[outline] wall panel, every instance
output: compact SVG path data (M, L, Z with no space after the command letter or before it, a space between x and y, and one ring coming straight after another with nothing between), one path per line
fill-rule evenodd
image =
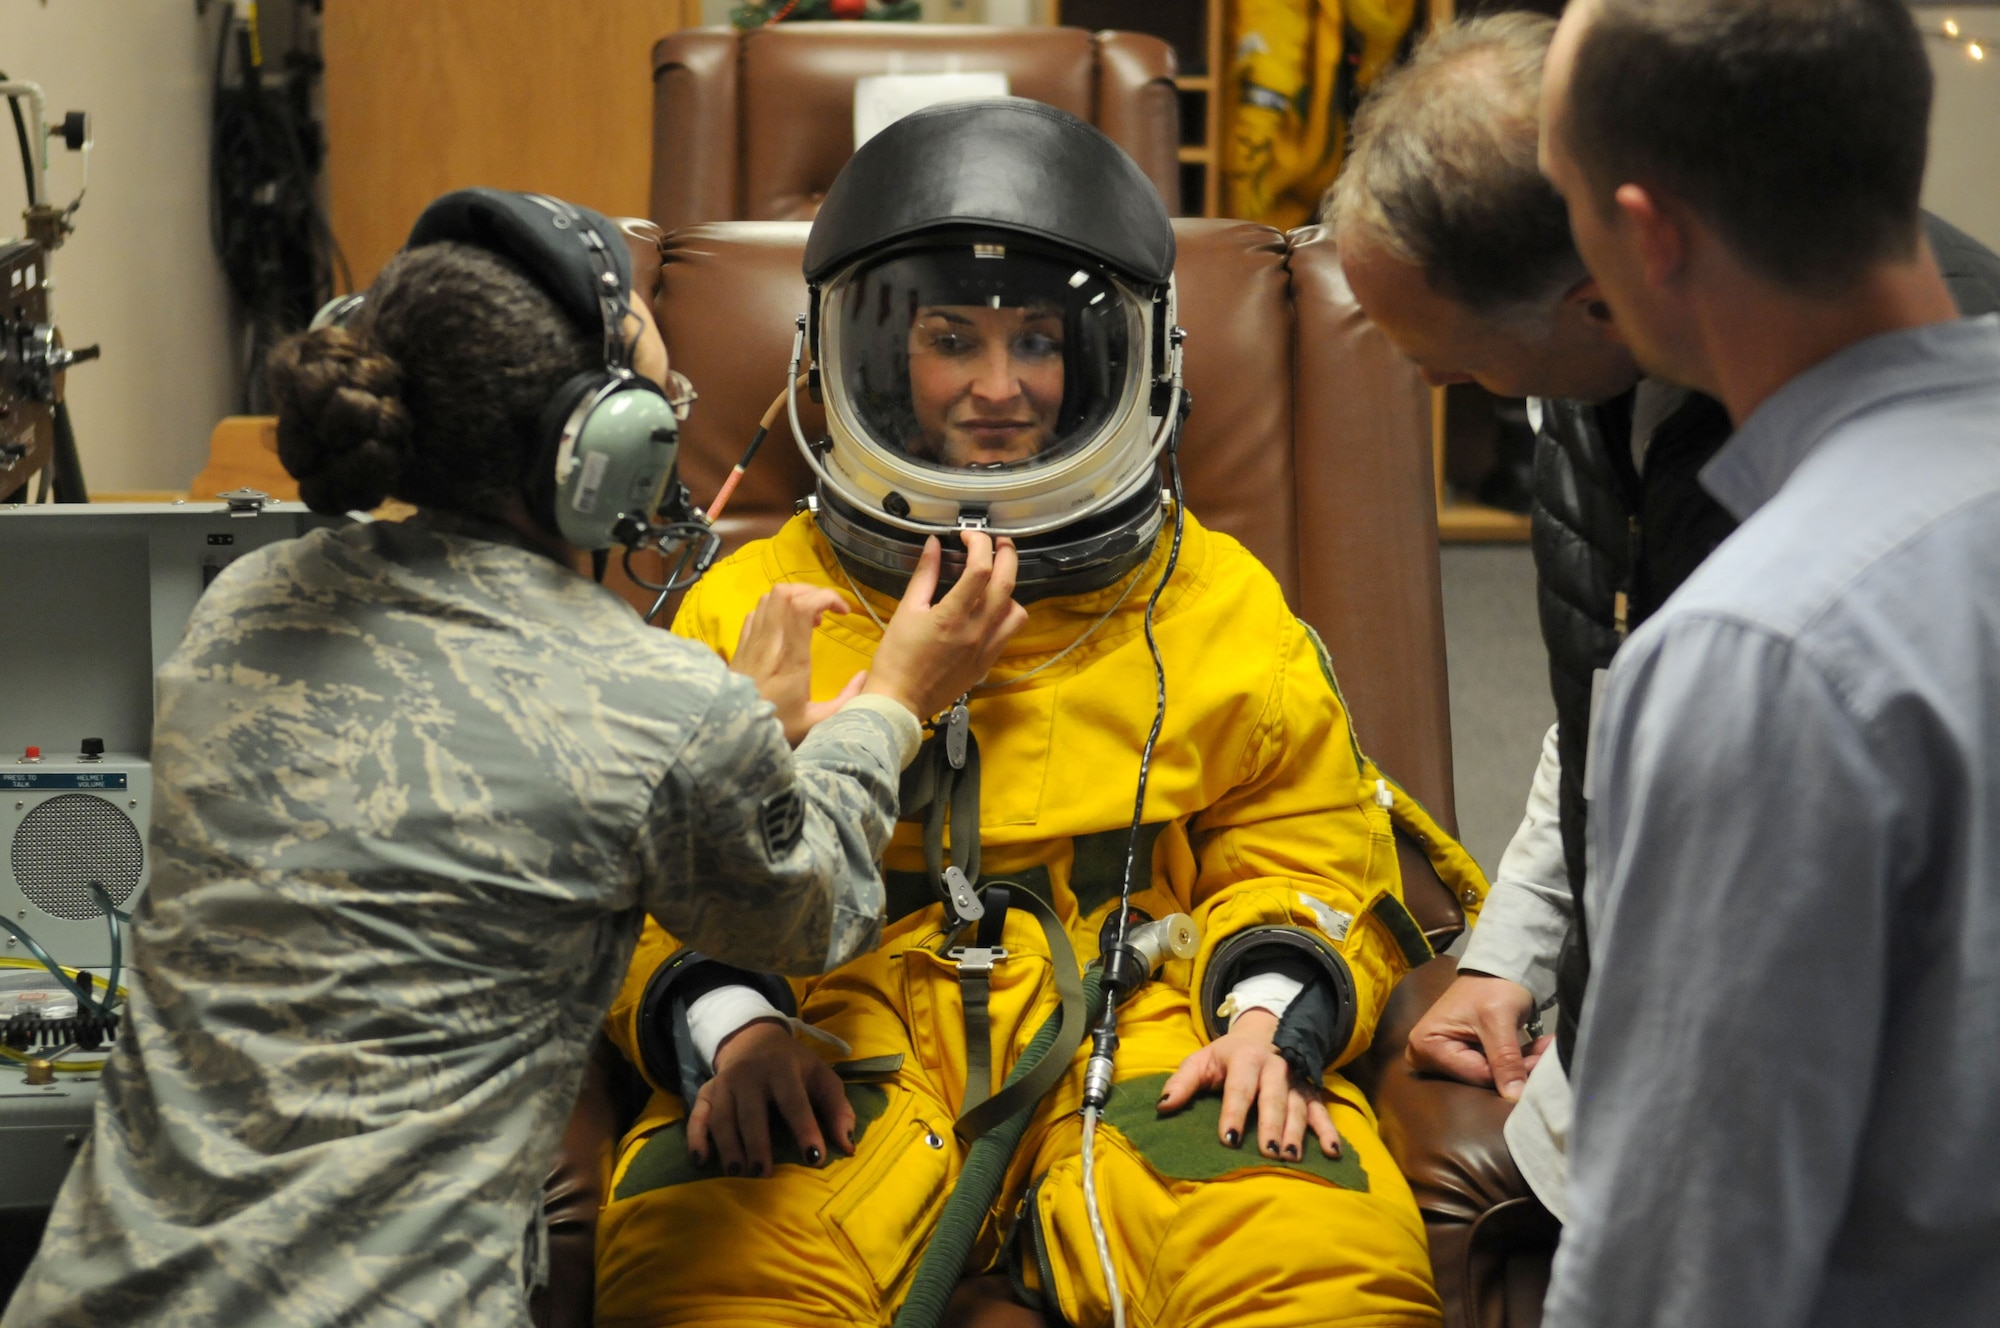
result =
M345 249L357 282L367 283L398 247L425 202L448 189L480 184L553 193L611 214L643 215L648 202L651 149L651 48L658 37L700 20L700 0L384 0L337 0L324 9L329 203L335 234Z

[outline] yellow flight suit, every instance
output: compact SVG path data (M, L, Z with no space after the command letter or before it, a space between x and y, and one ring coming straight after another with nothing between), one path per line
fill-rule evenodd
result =
M1417 16L1417 0L1235 0L1232 26L1237 42L1227 81L1224 117L1224 214L1291 230L1315 219L1321 197L1337 176L1345 151L1349 113L1401 50Z
M1340 1062L1365 1049L1390 988L1428 948L1403 908L1391 817L1423 836L1453 889L1482 895L1486 884L1462 850L1360 755L1318 639L1290 612L1274 579L1245 549L1188 518L1181 561L1155 616L1169 695L1143 820L1156 828L1150 882L1133 900L1154 917L1185 910L1203 931L1198 956L1170 964L1122 1008L1117 1090L1099 1138L1099 1191L1132 1325L1431 1325L1440 1321L1422 1224L1408 1187L1383 1149L1369 1104L1340 1074L1326 1074L1344 1158L1329 1164L1308 1134L1304 1162L1283 1164L1216 1140L1217 1097L1161 1119L1152 1106L1165 1078L1224 1025L1192 1000L1219 945L1250 928L1297 928L1337 951L1351 971L1358 1013ZM859 1121L857 1154L806 1167L781 1122L772 1127L779 1162L769 1179L727 1178L691 1163L676 1085L663 1082L621 1147L598 1235L599 1326L886 1324L903 1297L965 1152L952 1127L965 1096L968 1042L957 967L945 952L941 903L895 918L896 879L922 867L920 826L903 823L885 859L893 906L882 946L829 975L797 983L802 1017L841 1038L873 1073L847 1084ZM1154 670L1142 634L1143 607L1165 561L1164 537L1128 597L1081 647L1033 678L976 693L969 710L982 759L982 880L1008 879L1048 897L1083 965L1097 958L1100 924L1114 909L1141 750L1155 711ZM1080 1193L1078 1114L1087 1042L1037 1111L975 1250L976 1268L1005 1267L1071 1324L1108 1323L1110 1311ZM865 596L885 620L894 602L851 584L807 516L716 566L686 600L674 629L729 652L747 613L775 582L804 582ZM997 1087L1056 1004L1043 924L1020 906L1010 909L990 990L991 1082ZM1121 586L1037 603L992 674L1003 685L1071 644L1119 599ZM831 695L871 658L880 630L861 612L825 619L814 644L814 695ZM650 977L678 947L650 921L607 1028L638 1065L636 1013Z

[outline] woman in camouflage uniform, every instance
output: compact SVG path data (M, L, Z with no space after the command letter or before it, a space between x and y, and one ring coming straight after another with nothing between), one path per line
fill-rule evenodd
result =
M624 342L636 371L660 382L667 359L646 309L630 299L613 332L573 314L576 233L559 224L542 239L418 244L390 263L352 323L294 338L272 356L281 453L313 509L334 514L403 498L419 516L322 530L238 559L209 588L158 681L152 881L135 915L134 982L95 1125L54 1210L42 1249L4 1319L5 1325L524 1325L539 1236L539 1191L579 1080L586 1049L626 968L642 913L740 963L814 973L870 948L880 935L878 859L895 817L897 777L919 744L918 721L978 680L1018 622L1011 546L967 541L981 574L933 607L926 592L899 611L863 693L811 710L803 702L811 625L841 597L781 587L760 609L739 650L758 662L732 674L712 650L648 628L623 601L574 570L579 554L523 503L549 400ZM608 221L575 210L606 244L629 291L629 256ZM481 190L499 214L531 201Z

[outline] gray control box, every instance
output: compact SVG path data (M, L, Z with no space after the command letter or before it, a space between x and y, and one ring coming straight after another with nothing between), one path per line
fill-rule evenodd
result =
M178 644L200 595L227 564L248 552L332 522L295 503L270 503L239 495L234 503L36 505L0 507L0 915L18 924L63 965L100 969L109 964L109 936L90 883L101 884L119 909L129 909L145 886L152 787L150 756L155 671ZM0 956L25 957L29 952L10 936L0 936Z
M152 787L151 764L143 758L119 753L90 760L0 759L0 893L0 915L14 920L63 963L76 967L104 969L112 960L109 933L95 885L101 888L114 907L127 911L145 884L150 866L147 849ZM0 951L10 956L26 954L10 934Z
M295 503L268 503L237 494L233 503L0 506L0 915L22 928L58 962L109 979L110 932L91 883L99 883L121 911L138 902L149 876L148 837L153 784L150 760L155 670L176 649L200 595L227 564L248 552L331 523ZM27 1056L59 1051L43 1044L0 1058L0 1211L34 1212L50 1205L90 1127L104 1046L61 1050L51 1084L30 1083ZM0 1014L61 1018L79 1013L76 1001L33 964L26 946L0 932Z

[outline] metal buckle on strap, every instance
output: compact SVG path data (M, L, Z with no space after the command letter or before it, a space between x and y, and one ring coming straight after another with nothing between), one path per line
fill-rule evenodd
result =
M977 922L985 916L985 907L963 870L954 865L947 867L943 873L943 883L951 907L961 923Z
M962 946L949 948L946 957L954 961L961 976L989 976L995 964L1009 956L1009 952L1003 947Z
M945 727L945 750L948 763L953 770L961 770L965 768L968 751L969 713L966 702L967 696L962 697L951 707Z

